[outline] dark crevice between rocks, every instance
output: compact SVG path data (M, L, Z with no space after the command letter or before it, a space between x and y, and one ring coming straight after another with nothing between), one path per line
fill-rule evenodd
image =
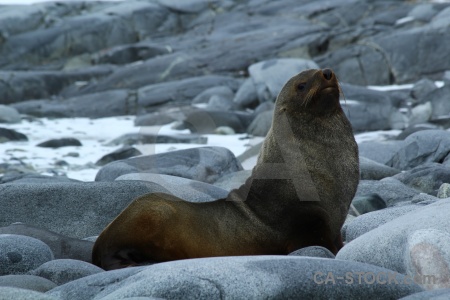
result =
M450 154L450 151L447 151L441 158L437 160L437 163L443 164L446 159Z
M128 93L126 101L126 105L125 114L128 115L134 115L138 113L139 106L138 103L138 94L137 90L129 90Z
M369 84L368 83L367 79L365 75L365 72L364 67L361 61L361 55L359 50L358 53L356 57L361 74L365 85Z
M330 40L328 36L327 37L322 39L323 38L318 39L314 44L309 47L309 51L310 57L313 57L323 55L327 52L329 48Z
M307 15L308 18L311 19L315 18L321 15L322 14L324 14L332 11L336 8L334 7L331 7L327 8L323 8L325 9L315 11Z
M204 278L199 276L193 276L194 278L204 280L210 283L216 287L216 288L219 292L219 299L225 299L225 292L219 283L215 282L215 281L208 278Z

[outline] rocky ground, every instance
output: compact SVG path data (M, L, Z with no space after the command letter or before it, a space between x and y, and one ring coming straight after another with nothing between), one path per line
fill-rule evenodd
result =
M25 163L19 150L10 149L0 167L0 299L223 299L269 298L318 299L442 299L450 297L450 119L450 3L445 1L295 0L136 0L116 3L87 1L51 2L26 6L0 6L0 144L29 139L13 125L28 122L32 128L51 118L102 118L129 115L137 128L172 124L183 133L163 135L141 131L117 136L112 143L120 149L98 158L95 182L85 182L67 178L61 172L76 152L54 163L51 177ZM143 156L139 146L157 143L184 143L205 144L207 134L239 134L263 137L270 127L274 99L286 80L303 69L332 67L342 83L343 94L342 105L356 133L397 129L398 135L389 134L382 140L360 142L361 182L342 232L346 245L335 257L322 247L307 247L286 256L227 257L179 261L107 272L89 263L94 238L133 198L146 193L160 191L169 192L190 201L209 201L223 197L233 188L240 185L250 173L241 165L257 156L258 144L237 158L226 146L199 147ZM65 146L88 147L73 136L62 139L50 139L37 146L58 149Z

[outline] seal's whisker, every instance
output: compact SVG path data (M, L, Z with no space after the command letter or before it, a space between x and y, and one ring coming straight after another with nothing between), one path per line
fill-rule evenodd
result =
M319 88L319 86L315 86L313 87L312 87L310 91L308 93L305 98L304 105L305 108L309 103L315 96Z

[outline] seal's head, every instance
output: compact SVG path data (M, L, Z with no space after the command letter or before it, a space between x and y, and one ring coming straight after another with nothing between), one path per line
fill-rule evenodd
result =
M317 70L319 69L311 69L302 72L290 79L285 85L281 91L277 101L277 111L286 113L289 115L305 115L324 116L335 113L337 111L341 111L341 107L339 102L340 90L337 78L333 71L330 69Z

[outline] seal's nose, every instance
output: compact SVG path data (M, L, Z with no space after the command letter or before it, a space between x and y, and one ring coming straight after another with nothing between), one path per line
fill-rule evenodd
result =
M327 68L328 69L323 69L322 71L323 75L326 80L331 80L333 76L333 72L332 70Z

